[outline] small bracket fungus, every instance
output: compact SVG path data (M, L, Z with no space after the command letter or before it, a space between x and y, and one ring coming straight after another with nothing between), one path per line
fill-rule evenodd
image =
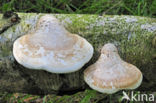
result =
M31 69L40 69L48 71L54 73L66 73L73 72L78 70L86 63L90 60L93 54L93 48L91 44L88 41L81 37L75 34L75 35L67 31L55 17L51 15L43 15L39 20L36 26L36 28L34 32L23 36L19 38L14 42L13 49L13 54L18 63L19 63L24 66Z
M102 93L106 93L111 94L116 92L122 89L134 89L138 87L141 84L142 80L142 74L138 68L131 64L127 63L121 59L118 53L117 49L113 44L109 43L105 45L104 46L101 51L101 54L97 62L94 64L88 67L84 72L84 78L87 84L92 88Z

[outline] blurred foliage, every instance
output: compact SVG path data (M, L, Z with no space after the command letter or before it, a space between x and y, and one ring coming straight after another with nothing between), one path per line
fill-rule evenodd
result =
M9 10L17 12L32 12L41 13L39 12L46 13L67 13L94 14L108 14L115 15L120 14L131 15L144 16L155 17L156 15L156 0L0 0L0 12L4 12Z
M110 95L106 94L99 93L93 90L88 90L87 88L87 90L80 92L74 94L68 95L59 96L54 94L48 95L38 96L40 95L34 95L22 93L12 93L14 94L8 93L4 93L2 96L0 93L0 103L154 103L154 100L153 102L144 100L145 101L131 101L124 99L122 99L123 95L122 91ZM137 96L136 97L142 94L148 94L146 95L154 94L154 98L156 98L156 92L147 92L133 91L134 93L133 95ZM126 89L126 93L131 99L131 91L127 90ZM144 99L146 99L145 97Z

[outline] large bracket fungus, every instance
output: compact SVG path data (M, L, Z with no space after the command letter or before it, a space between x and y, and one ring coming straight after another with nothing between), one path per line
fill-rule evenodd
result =
M17 62L26 67L32 69L40 69L48 71L54 73L66 73L73 72L78 70L86 63L90 60L93 54L93 48L91 44L88 41L81 37L75 34L72 34L65 29L61 24L54 16L48 15L43 15L39 20L37 24L36 28L34 32L23 36L17 39L14 43L13 48L13 52L14 56L17 61Z
M134 89L141 85L142 79L142 74L140 70L137 67L122 60L119 55L117 49L113 44L109 43L105 45L104 46L101 51L101 55L96 63L88 67L84 72L84 78L87 84L92 88L100 92L109 94L114 93L122 89Z

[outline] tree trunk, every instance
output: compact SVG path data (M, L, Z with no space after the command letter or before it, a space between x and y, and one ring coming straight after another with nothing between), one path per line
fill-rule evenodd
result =
M106 15L102 16L94 15L69 14L51 14L58 18L62 23L71 33L75 33L80 35L85 38L93 45L94 49L94 54L92 58L83 68L76 72L67 74L57 74L51 73L41 70L33 70L26 68L21 65L17 63L12 53L12 47L13 43L17 38L34 30L37 20L44 14L26 13L17 13L21 19L19 23L10 27L0 34L0 92L6 91L9 92L23 92L39 94L54 93L73 91L78 91L84 89L88 87L85 83L83 79L83 73L84 69L95 62L99 56L100 52L100 48L106 43L110 42L115 44L119 51L121 58L128 62L137 66L142 72L144 76L143 83L138 89L141 90L156 90L156 75L155 77L156 71L156 51L155 44L152 42L155 36L156 32L156 19L152 18L141 17L129 16L110 16ZM11 19L6 19L2 18L2 14L0 14L0 29Z

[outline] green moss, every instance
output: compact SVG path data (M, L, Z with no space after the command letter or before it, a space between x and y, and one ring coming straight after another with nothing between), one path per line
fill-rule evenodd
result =
M63 86L63 82L67 88L75 88L84 87L83 74L83 70L89 65L95 62L100 54L100 50L104 44L109 42L114 43L117 47L120 55L122 59L137 66L143 73L147 80L147 81L142 82L147 85L142 85L143 90L149 87L153 87L152 90L156 89L154 85L156 82L156 78L154 73L156 72L154 65L155 63L153 57L155 54L156 49L152 44L153 39L156 33L156 19L141 17L129 16L105 15L101 16L95 15L65 14L54 14L65 26L71 33L80 35L89 41L93 46L95 50L94 55L91 61L80 70L75 73L67 74L63 76L58 75L49 73L42 71L29 70L25 68L21 67L18 71L24 73L28 75L27 77L19 77L25 79L29 76L34 82L41 90L50 92L54 90L58 90ZM0 44L1 49L0 50L0 57L2 58L7 57L5 58L12 57L12 45L15 39L25 34L32 32L31 30L34 30L37 21L43 14L34 14L29 13L27 14L23 13L19 13L21 20L20 24L18 24L8 29L8 30L1 34L1 37L6 39L4 40L0 39L0 42L5 41ZM13 72L8 69L8 73ZM44 81L43 78L47 78ZM51 79L55 77L55 80ZM17 66L14 67L18 68L18 64ZM3 67L5 67L3 62ZM57 81L62 81L61 83ZM69 78L73 78L72 80Z
M0 57L5 57L11 55L12 51L11 43L9 46L8 44L10 43L5 43L0 45L1 50Z
M148 56L143 62L148 62L151 55L152 54L153 54L154 49L152 49L150 44L151 40L151 37L153 37L154 33L148 32L145 28L144 31L141 27L141 25L148 22L148 24L153 23L154 20L155 22L155 19L141 17L127 16L112 16L104 15L103 17L99 17L96 15L90 15L92 16L84 15L79 15L81 16L73 15L66 16L68 17L63 16L63 18L58 18L61 19L66 20L66 18L73 18L69 20L71 21L70 22L67 27L70 32L78 34L84 37L85 38L94 46L96 52L97 51L106 43L111 42L117 44L115 45L119 47L119 51L121 55L124 59L137 65L138 63L135 61L142 60L141 57ZM137 52L136 50L137 48ZM149 50L150 48L150 52Z
M135 65L142 71L146 78L146 79L156 81L155 75L153 72L154 66L153 53L154 55L156 50L152 45L152 41L155 35L156 31L156 23L156 19L147 18L143 17L127 16L110 16L106 15L102 16L92 15L89 17L86 15L78 16L74 15L68 15L67 17L63 16L63 20L61 17L59 18L63 21L67 19L68 18L72 18L69 24L68 22L66 26L70 32L78 34L82 36L88 40L93 46L95 50L94 55L92 59L92 63L94 63L97 59L99 55L100 49L103 45L109 42L114 43L118 48L121 58L130 63ZM152 81L151 83L146 84L146 86L151 86ZM144 87L142 84L142 88L146 88L144 84Z
M156 46L156 35L153 39L152 44L155 48Z

